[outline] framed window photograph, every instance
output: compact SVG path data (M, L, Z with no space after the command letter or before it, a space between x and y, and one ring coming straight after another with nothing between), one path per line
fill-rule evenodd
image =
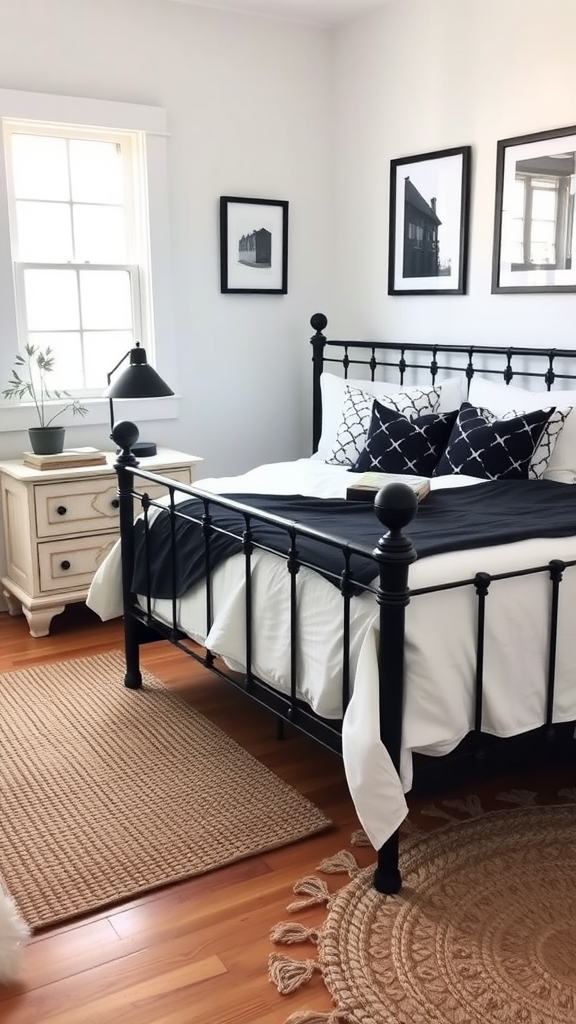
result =
M495 223L492 276L492 293L545 292L576 291L576 244L574 228L576 181L576 126L500 140L497 144Z
M220 200L220 261L222 293L250 293L287 294L288 230L288 201L246 198L223 196Z
M471 147L466 146L391 161L390 203L389 268L388 295L466 294L470 182Z

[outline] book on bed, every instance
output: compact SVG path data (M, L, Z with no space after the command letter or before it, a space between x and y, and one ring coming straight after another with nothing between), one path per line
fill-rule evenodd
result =
M427 477L385 473L381 472L367 472L362 474L347 488L346 495L347 500L362 501L372 501L378 491L388 483L397 482L405 483L412 487L420 503L430 490L430 481Z

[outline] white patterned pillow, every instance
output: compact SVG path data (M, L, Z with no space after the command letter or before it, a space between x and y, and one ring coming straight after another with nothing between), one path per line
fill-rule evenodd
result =
M340 422L334 443L325 461L329 464L353 466L365 445L370 425L374 400L374 396L347 384L345 389ZM436 412L440 403L441 387L432 386L401 391L380 400L380 403L412 420L424 414Z
M570 408L558 408L552 407L550 416L546 424L529 464L528 479L542 479L552 456L558 439L568 417L571 412ZM502 415L503 420L524 415L526 410L515 410Z

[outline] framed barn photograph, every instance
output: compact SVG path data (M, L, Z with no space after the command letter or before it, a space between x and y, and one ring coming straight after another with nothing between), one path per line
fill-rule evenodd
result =
M222 293L249 293L287 294L288 230L288 201L246 198L223 196L220 200L220 260Z
M388 295L466 294L470 183L471 147L465 146L391 161L390 203L389 268Z
M576 126L505 139L497 142L496 198L492 283L492 293L549 292L576 291Z

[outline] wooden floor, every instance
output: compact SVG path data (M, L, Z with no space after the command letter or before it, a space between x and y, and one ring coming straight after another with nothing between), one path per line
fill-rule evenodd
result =
M294 881L313 873L321 859L345 848L352 849L361 866L374 862L373 850L349 846L351 834L358 826L338 758L302 737L294 736L281 743L275 739L275 720L165 642L143 648L142 665L172 687L292 785L313 800L334 821L334 828L322 835L148 895L57 928L37 933L25 950L19 982L0 988L0 1024L263 1024L282 1024L290 1014L304 1008L326 1013L332 1006L318 974L303 988L289 996L280 996L267 977L267 955L275 948L269 941L270 928L286 918ZM119 622L103 624L83 606L71 606L53 622L49 638L31 639L24 619L0 615L0 673L55 660L87 656L123 646ZM560 785L576 787L575 766L546 774L536 766L531 777L500 779L498 787L548 788L553 798ZM430 798L410 798L411 815L425 829L444 823L445 810L437 803L430 814ZM326 912L318 906L297 917L310 926L320 926ZM296 957L314 957L314 948L308 945L288 949ZM344 875L327 881L334 890L346 881ZM488 788L481 798L492 802L496 791ZM450 795L466 797L466 788Z
M274 948L269 939L270 928L286 918L294 881L314 872L320 859L350 845L351 832L358 826L347 791L340 759L300 736L277 742L274 719L165 642L143 647L142 665L171 686L323 810L336 823L333 831L148 895L57 928L38 932L26 949L18 983L0 988L0 1022L14 1024L228 1024L283 1024L289 1014L305 1006L322 1011L330 1010L330 1000L317 974L308 986L291 996L280 996L267 977L267 957ZM71 606L53 622L50 637L31 639L24 619L0 615L0 673L50 661L87 656L123 646L119 622L103 624L83 606ZM307 911L307 923L320 924L324 915L322 907ZM358 849L358 860L368 865L374 859L371 849ZM296 955L314 956L313 947L305 945Z

